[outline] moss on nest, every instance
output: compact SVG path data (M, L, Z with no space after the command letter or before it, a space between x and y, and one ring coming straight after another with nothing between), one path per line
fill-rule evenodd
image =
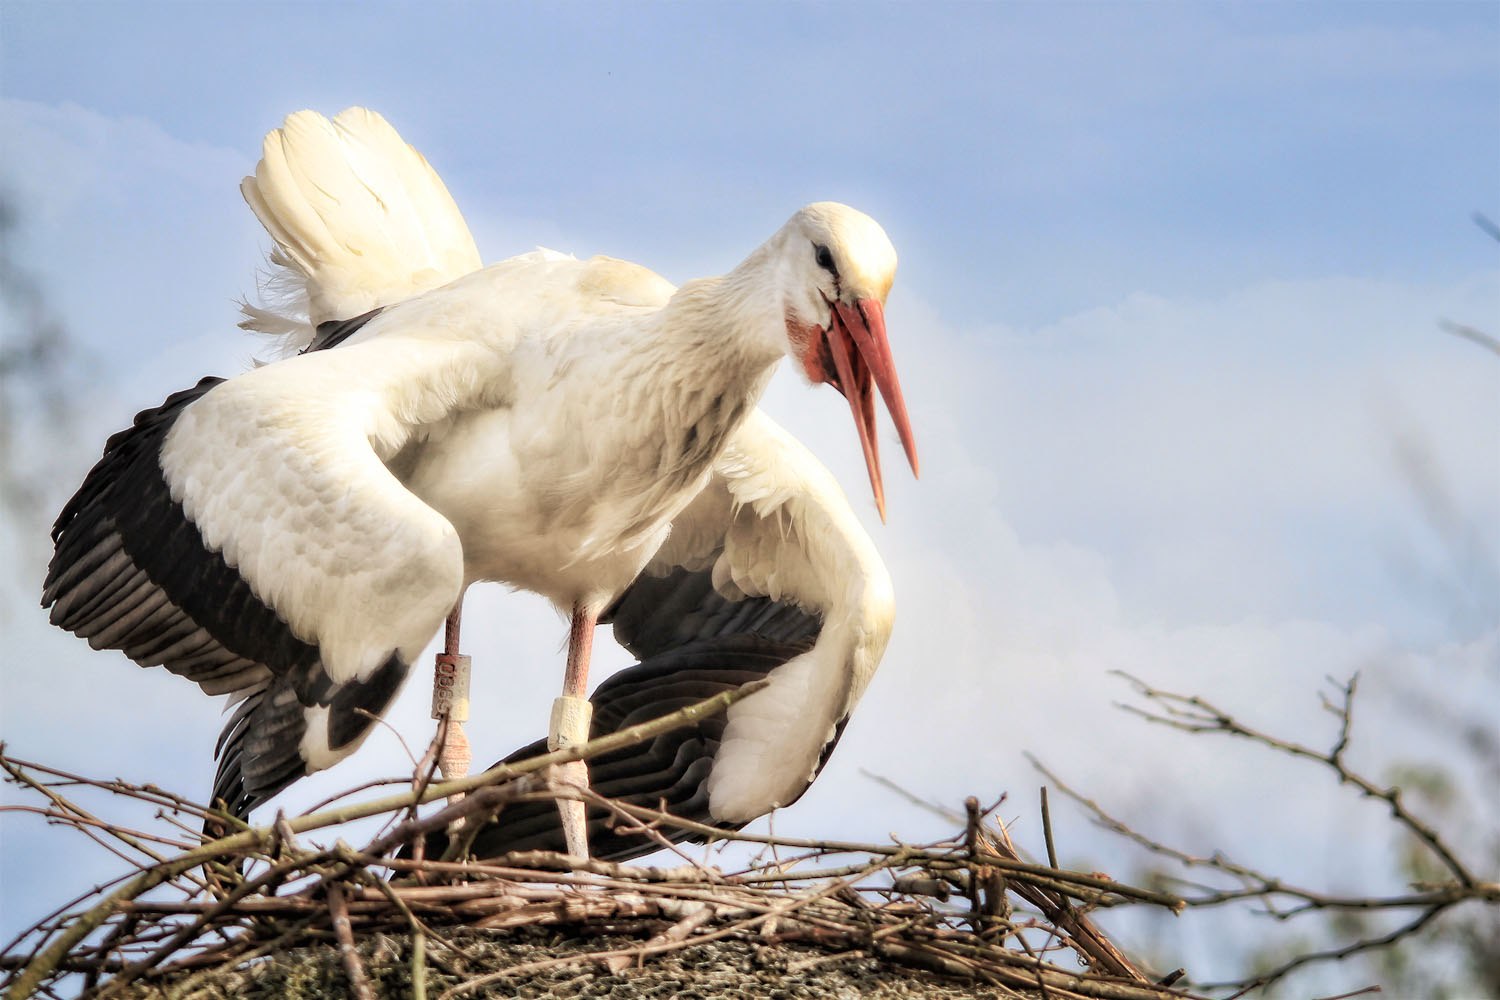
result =
M493 933L462 931L451 939L473 957L472 962L429 944L426 982L430 999L468 980L507 968L576 954L580 960L493 983L463 996L533 1000L838 1000L929 998L988 998L1036 996L945 977L873 957L841 954L802 944L759 945L741 940L716 940L653 956L640 965L614 975L587 954L620 948L620 937L575 936L536 927ZM176 995L197 1000L331 1000L350 996L347 979L335 947L321 945L294 949L232 970L135 989L127 994L138 1000ZM374 993L380 997L411 997L412 940L406 935L379 934L361 941L359 950Z

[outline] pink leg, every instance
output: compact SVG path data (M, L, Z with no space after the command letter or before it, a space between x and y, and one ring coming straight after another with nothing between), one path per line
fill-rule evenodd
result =
M592 707L586 699L588 672L597 613L580 605L575 605L571 622L568 655L563 694L554 702L548 743L549 749L555 750L588 742ZM589 858L584 803L575 800L561 798L558 803L569 855ZM589 786L586 761L576 761L561 766L562 781L584 788Z
M437 654L435 666L432 717L440 722L447 718L445 737L439 749L437 760L444 780L453 780L467 775L472 759L471 749L462 725L469 717L469 657L458 653L462 603L461 597L446 622L444 652Z

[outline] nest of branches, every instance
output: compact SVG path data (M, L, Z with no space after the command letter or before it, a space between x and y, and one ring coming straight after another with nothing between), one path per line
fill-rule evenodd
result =
M243 978L296 949L315 949L340 970L347 995L364 998L390 991L387 975L371 975L371 963L400 964L400 992L417 997L515 995L521 983L566 968L619 977L713 942L758 950L792 945L798 969L871 961L967 983L989 995L1122 1000L1192 996L1140 971L1090 921L1092 911L1128 902L1180 909L1181 899L1090 874L1024 861L1001 824L971 798L952 838L932 844L867 844L753 836L700 826L665 813L609 802L617 819L677 852L669 867L638 867L535 851L485 861L395 856L431 831L469 829L518 800L583 794L554 777L556 764L590 757L721 711L741 693L719 697L593 742L454 782L434 783L432 768L420 766L408 790L370 801L346 802L210 839L196 833L207 819L232 820L154 787L94 780L0 754L7 778L41 797L37 806L17 806L91 838L131 862L128 874L71 901L8 944L0 958L8 998L46 995L195 997L224 995L225 976ZM166 833L125 829L95 815L68 797L80 785L149 803ZM538 930L579 942L504 965L479 960L484 939ZM710 866L702 849L671 846L674 829L744 846L744 863ZM338 838L349 822L374 816L384 825L358 849ZM446 797L449 803L424 814L417 807ZM380 956L370 942L400 941Z

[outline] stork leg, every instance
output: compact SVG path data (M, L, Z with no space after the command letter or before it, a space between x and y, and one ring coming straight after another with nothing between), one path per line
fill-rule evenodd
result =
M459 643L462 603L461 598L446 621L444 651L436 655L432 709L432 717L439 721L443 738L438 751L437 762L444 780L453 780L467 776L472 759L470 745L463 727L469 716L469 692L470 658L459 653Z
M586 698L587 683L594 629L597 623L597 612L575 603L571 621L568 654L563 693L553 704L548 742L549 751L585 743L589 739L592 707ZM568 854L578 857L589 858L584 802L572 799L558 799ZM585 761L575 761L560 766L563 782L587 789L589 784L587 765Z

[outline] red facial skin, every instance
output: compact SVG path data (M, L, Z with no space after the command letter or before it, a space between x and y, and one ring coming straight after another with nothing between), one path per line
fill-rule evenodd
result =
M841 301L832 303L829 327L804 326L787 320L793 343L800 344L799 357L809 381L834 385L849 401L860 438L877 507L883 522L885 518L885 503L878 451L873 387L880 390L915 475L919 469L914 440L886 334L882 304L871 297L849 306Z

